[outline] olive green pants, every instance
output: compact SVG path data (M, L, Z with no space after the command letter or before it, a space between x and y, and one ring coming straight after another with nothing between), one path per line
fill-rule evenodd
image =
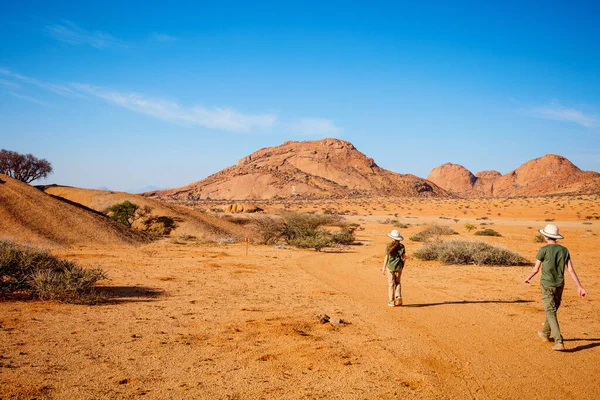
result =
M547 336L552 336L556 342L562 342L563 338L561 334L559 324L557 318L557 311L561 303L564 286L556 287L550 287L541 285L542 297L542 301L544 308L546 317L543 325L542 332Z
M401 288L401 282L402 268L396 271L391 271L387 268L388 288L388 303L394 303L396 299L402 299Z

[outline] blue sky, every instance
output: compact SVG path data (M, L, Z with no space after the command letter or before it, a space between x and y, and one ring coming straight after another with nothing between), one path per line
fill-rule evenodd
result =
M510 1L496 2L466 1L292 2L177 1L173 2L51 1L0 2L0 147L49 159L56 171L44 182L116 190L132 190L146 186L175 187L199 180L228 166L251 152L291 140L313 140L331 136L347 140L388 170L426 177L431 169L445 162L462 164L473 172L491 169L506 173L533 158L550 153L564 155L582 169L600 171L600 8L595 1Z

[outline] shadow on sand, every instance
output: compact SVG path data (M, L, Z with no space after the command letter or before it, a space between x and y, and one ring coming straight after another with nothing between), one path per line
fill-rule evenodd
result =
M155 288L140 286L103 286L98 288L101 293L105 294L108 298L105 304L116 304L130 302L150 302L157 298L165 295L164 291Z
M567 348L564 352L572 353L580 351L594 348L600 346L600 338L575 338L571 339L564 339L565 342L592 342L587 344L578 346L573 348Z
M481 304L496 303L503 304L526 303L530 303L534 301L530 300L478 300L470 301L465 300L461 301L454 301L433 303L415 304L407 304L402 307L424 307L446 305L469 304Z

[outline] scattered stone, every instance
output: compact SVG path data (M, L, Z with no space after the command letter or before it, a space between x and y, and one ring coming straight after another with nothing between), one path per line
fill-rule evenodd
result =
M316 316L318 322L322 324L324 324L330 322L330 318L328 315L324 314L320 314Z

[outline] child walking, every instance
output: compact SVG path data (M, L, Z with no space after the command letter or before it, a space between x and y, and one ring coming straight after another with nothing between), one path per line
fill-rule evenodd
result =
M544 308L546 317L541 331L538 331L538 335L544 341L549 342L551 336L555 342L551 350L560 351L564 351L565 349L557 318L557 311L561 304L564 285L564 272L566 267L577 287L579 297L586 297L586 292L582 286L575 271L571 257L567 248L557 243L557 239L563 239L563 236L559 234L559 230L557 226L553 224L548 224L544 229L539 231L544 237L547 243L546 245L540 248L536 256L536 262L529 276L524 280L527 284L539 271L541 266L541 281L542 301Z
M393 230L387 236L394 240L386 246L385 256L382 269L382 274L386 275L386 269L387 267L388 289L388 306L402 306L401 281L401 277L406 257L404 244L400 243L403 239L398 230Z

